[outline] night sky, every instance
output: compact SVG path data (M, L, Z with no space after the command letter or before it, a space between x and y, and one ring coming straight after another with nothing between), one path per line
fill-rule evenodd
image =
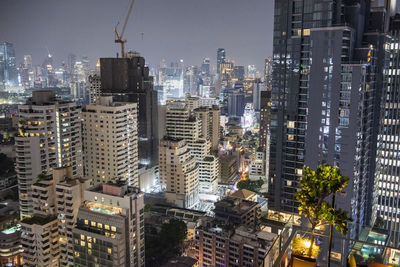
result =
M217 47L224 47L227 51L227 58L234 60L237 65L255 64L262 71L264 58L272 54L273 0L136 0L133 12L129 21L125 35L128 40L127 48L140 52L151 66L157 66L162 58L168 62L183 59L186 64L200 65L202 57L211 57L214 66ZM65 61L68 54L73 53L78 56L87 55L93 63L100 57L115 56L119 48L114 42L113 28L119 20L123 24L130 0L0 0L0 41L8 41L14 43L18 62L22 62L23 54L32 54L34 64L41 64L47 53L46 46L57 62ZM143 41L140 33L144 32Z

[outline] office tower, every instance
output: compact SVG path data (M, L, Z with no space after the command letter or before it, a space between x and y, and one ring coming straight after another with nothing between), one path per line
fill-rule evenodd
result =
M21 242L24 250L22 254L24 263L24 266L30 267L43 266L60 266L59 260L60 256L60 251L58 229L58 218L54 215L35 215L31 217L24 218L21 222L21 229L22 233Z
M87 189L84 193L84 203L79 209L77 217L77 222L73 230L74 248L74 266L144 266L145 247L144 246L144 195L138 188L130 186L124 181L110 181L110 182Z
M160 183L166 185L166 191L165 195L168 202L178 207L191 209L197 207L199 200L199 168L194 157L191 153L185 140L171 137L165 137L160 141L159 164L159 171Z
M264 82L266 90L272 90L272 75L273 65L273 61L272 57L269 57L265 59L264 74Z
M267 255L272 248L274 243L278 237L278 235L270 232L268 228L264 226L260 229L250 229L246 226L232 227L229 229L222 227L216 222L207 222L202 220L202 224L195 230L196 250L200 267L211 266L272 266L273 262Z
M398 156L400 152L399 140L400 134L400 129L396 122L400 117L399 109L400 97L400 88L396 81L397 81L400 74L398 71L400 65L398 61L400 56L399 45L400 16L398 13L392 20L390 24L390 38L386 44L388 67L385 72L384 79L384 88L382 100L381 123L379 131L376 165L374 195L373 219L380 217L384 222L381 227L389 231L390 241L392 246L398 246L400 241L400 217L399 206L400 198L399 179L400 175L398 163Z
M149 76L149 70L145 63L145 59L136 53L129 53L127 58L100 58L101 95L114 96L114 101L123 102L133 102L138 104L138 129L139 141L138 145L139 157L139 164L150 167L157 165L158 155L158 147L157 114L157 92L153 90L153 77Z
M193 112L197 118L201 121L201 136L211 141L211 149L213 153L218 152L220 137L220 110L218 106L213 105L212 107L206 107L204 106L194 109Z
M54 91L34 91L31 98L26 104L18 106L18 113L19 135L15 138L16 152L16 168L17 172L19 189L20 211L21 218L33 215L32 198L32 190L31 186L37 181L39 173L50 174L53 169L71 165L74 177L82 177L83 172L82 161L81 125L80 116L80 110L75 103L58 101L55 97Z
M239 117L243 116L244 112L245 104L245 99L243 91L239 90L233 90L228 93L227 106L228 116L231 117Z
M83 142L85 150L85 176L91 180L94 185L102 184L114 179L120 179L127 180L129 185L139 187L138 170L138 144L137 103L115 102L112 96L97 98L96 104L91 104L86 106L82 113L83 121Z
M73 247L72 230L76 221L78 210L83 201L83 191L90 186L90 182L88 179L78 178L73 178L72 167L66 168L57 168L53 170L53 175L41 175L36 183L32 185L32 198L34 214L32 218L43 217L50 215L56 216L58 224L58 231L52 233L57 239L59 254L56 258L60 261L61 266L73 266ZM27 248L31 256L35 256L41 248L36 248L36 251L32 251L32 248ZM23 236L30 233L28 229L22 229ZM38 237L31 237L34 242L38 241ZM46 242L42 244L46 247ZM53 242L55 247L56 241Z
M271 115L270 178L270 190L271 194L269 204L274 208L287 211L296 211L297 203L293 195L297 190L304 165L316 168L318 164L327 163L339 167L343 174L350 177L349 185L343 192L343 197L337 199L336 206L347 210L353 217L352 226L361 226L368 221L369 196L373 181L374 157L378 119L383 67L382 52L384 38L386 13L384 9L372 9L362 1L353 2L349 1L336 6L336 1L284 1L276 0L275 5L274 45L273 49L274 59ZM364 17L370 17L370 23L364 24ZM313 12L318 12L318 16L312 16Z
M3 87L7 85L12 86L17 86L18 84L18 78L16 60L15 52L13 44L8 42L1 42L0 45L0 82Z
M261 101L261 92L265 90L265 86L264 83L262 83L261 79L255 79L254 84L253 82L252 99L253 107L256 112L258 112L260 111Z
M221 64L224 63L225 63L226 58L225 49L223 48L218 48L217 53L217 74L220 74L221 72Z
M210 60L209 58L205 58L204 57L203 62L201 66L201 72L205 75L210 75Z

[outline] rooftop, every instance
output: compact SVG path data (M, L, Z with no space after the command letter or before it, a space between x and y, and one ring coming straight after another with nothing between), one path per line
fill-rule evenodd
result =
M231 197L236 198L243 199L247 199L254 196L255 194L256 196L256 193L252 191L246 189L243 189L239 190L235 192L231 195Z
M57 217L53 215L51 215L45 216L36 214L32 217L29 217L22 220L21 223L32 225L44 225L52 221L57 219Z
M196 265L198 261L195 259L190 257L184 256L179 256L181 257L176 257L172 259L167 263L161 266L164 267L187 267L198 266Z

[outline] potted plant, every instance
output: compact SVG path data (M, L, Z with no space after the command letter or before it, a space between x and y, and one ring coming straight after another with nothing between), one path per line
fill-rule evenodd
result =
M339 233L346 234L348 229L347 224L351 219L347 216L347 212L339 208L335 210L332 204L326 201L332 196L333 198L335 193L344 189L348 184L349 178L342 175L339 169L326 164L318 166L316 172L309 167L303 167L303 175L300 184L301 190L296 193L295 196L299 203L299 214L307 218L310 224L311 234L310 239L305 237L294 239L293 246L293 254L300 256L306 260L308 259L314 263L319 251L319 247L315 243L315 230L325 225L329 225L334 226Z

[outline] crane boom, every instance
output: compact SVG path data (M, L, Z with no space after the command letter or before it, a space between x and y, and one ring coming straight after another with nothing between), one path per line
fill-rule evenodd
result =
M122 29L121 33L119 34L118 35L117 27L114 28L115 38L115 43L120 43L121 45L121 57L123 57L123 59L126 55L125 52L125 43L127 42L126 38L125 40L122 39L128 22L131 12L132 14L133 7L135 0L131 0L127 15L126 16Z

